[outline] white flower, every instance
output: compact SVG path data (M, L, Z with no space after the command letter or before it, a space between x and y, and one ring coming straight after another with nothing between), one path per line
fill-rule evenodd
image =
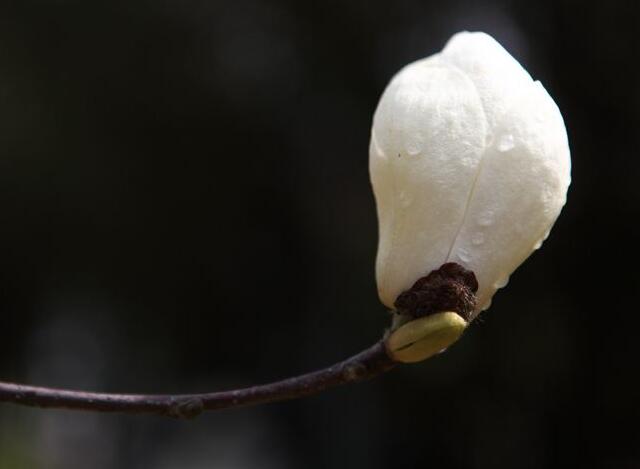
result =
M407 65L392 79L382 96L375 113L370 143L370 170L379 218L379 241L376 268L379 296L390 309L399 294L411 287L416 280L447 262L455 262L475 272L479 285L475 315L489 307L494 292L506 284L510 275L545 239L565 202L570 179L570 153L563 119L554 101L539 82L534 80L505 49L487 34L462 32L453 36L442 52Z

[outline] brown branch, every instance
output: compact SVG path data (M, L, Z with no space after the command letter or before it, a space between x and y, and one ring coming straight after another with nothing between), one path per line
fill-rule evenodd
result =
M101 412L150 413L177 418L192 418L204 411L232 408L295 399L315 394L335 386L367 380L388 371L397 364L388 355L382 340L369 348L345 360L327 368L272 383L234 390L199 394L162 395L122 394L96 393L30 386L0 382L0 402L5 402L29 406L47 408L59 408Z
M31 386L0 382L0 403L5 402L41 408L58 408L102 412L149 413L178 418L192 418L204 411L240 407L294 399L316 394L335 386L363 381L377 376L391 369L400 362L413 362L425 359L446 348L458 339L467 323L462 320L452 323L445 318L430 322L427 329L426 321L417 319L443 312L439 315L444 317L453 313L444 311L454 310L462 318L475 307L475 294L477 282L473 273L456 264L448 263L418 280L412 288L400 295L399 307L406 310L409 322L393 332L388 339L402 348L387 350L384 338L367 349L345 360L327 368L272 383L234 390L200 394L156 395L96 393Z

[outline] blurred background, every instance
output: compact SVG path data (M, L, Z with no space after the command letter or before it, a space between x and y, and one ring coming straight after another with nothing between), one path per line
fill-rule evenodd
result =
M0 406L0 469L207 468L640 468L638 357L638 240L640 85L638 17L629 2L527 1L364 1L169 0L155 1L3 0L0 4L0 380L116 392L199 392L260 383L334 363L376 341L389 321L377 297L373 271L378 227L368 175L368 143L372 114L385 84L402 65L438 51L457 30L485 30L501 42L550 92L564 114L572 149L573 177L568 203L545 246L520 268L461 342L444 354L420 365L402 367L373 382L338 389L301 401L213 413L185 422L150 416L104 415Z

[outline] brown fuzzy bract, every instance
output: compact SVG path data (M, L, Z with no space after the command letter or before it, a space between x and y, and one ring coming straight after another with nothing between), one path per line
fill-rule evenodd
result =
M476 299L475 294L478 289L478 283L474 273L455 263L445 263L440 268L417 280L412 287L399 295L394 304L399 314L417 318L441 312L450 311L455 312L468 321L476 306Z

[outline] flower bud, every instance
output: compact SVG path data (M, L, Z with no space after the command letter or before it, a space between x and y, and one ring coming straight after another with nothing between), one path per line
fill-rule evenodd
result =
M414 363L422 361L442 351L458 340L464 331L467 325L466 321L454 312L441 312L414 320L399 327L390 334L385 343L388 356L397 362L406 363Z
M376 265L378 289L382 302L392 310L396 298L421 278L448 262L455 262L474 272L478 282L477 305L472 317L488 307L495 291L506 284L510 275L545 239L565 202L570 179L570 155L564 123L557 106L541 84L530 76L514 58L491 37L483 33L462 32L452 37L442 52L407 65L393 78L382 95L374 116L370 148L370 173L377 205L380 235Z

